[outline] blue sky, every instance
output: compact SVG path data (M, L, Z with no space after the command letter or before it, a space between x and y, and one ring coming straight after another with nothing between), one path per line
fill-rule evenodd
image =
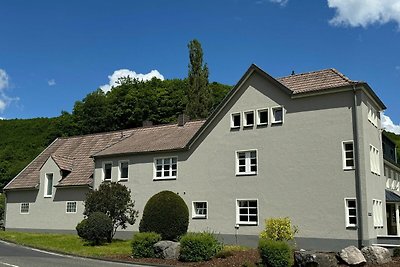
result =
M251 63L255 63L274 77L289 75L293 69L297 73L334 67L353 80L364 80L371 86L388 107L385 113L392 122L393 129L400 132L400 91L400 0L323 0L319 1L293 0L232 0L204 1L185 0L167 1L159 0L137 1L76 1L32 1L6 0L1 2L0 15L0 117L8 119L58 116L62 109L71 112L75 101L80 100L88 93L100 87L107 90L112 80L123 74L144 74L144 79L155 75L166 79L187 77L188 54L187 43L194 38L200 40L210 72L210 80L232 85L238 81Z

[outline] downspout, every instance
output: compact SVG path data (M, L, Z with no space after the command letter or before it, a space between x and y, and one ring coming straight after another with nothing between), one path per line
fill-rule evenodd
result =
M356 87L353 83L353 115L353 140L354 146L353 151L354 149L355 167L355 177L356 193L357 213L358 247L361 248L363 247L363 227L362 204L362 189L361 185L360 166L359 144L358 133L357 105Z

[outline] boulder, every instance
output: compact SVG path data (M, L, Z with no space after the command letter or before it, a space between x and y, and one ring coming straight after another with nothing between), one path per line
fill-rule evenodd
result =
M367 263L374 264L383 264L387 263L391 261L391 257L390 252L388 249L378 246L368 246L361 249L361 250L367 262Z
M339 256L343 261L349 265L361 265L366 263L366 260L362 253L357 247L353 246L350 246L345 248L340 251Z
M300 267L312 267L316 266L327 267L334 267L338 266L338 262L334 253L326 253L311 251L307 251L301 250L295 252L295 266Z
M168 259L177 259L179 258L180 248L180 244L179 242L167 241L160 241L153 245L154 251L156 255L157 258Z

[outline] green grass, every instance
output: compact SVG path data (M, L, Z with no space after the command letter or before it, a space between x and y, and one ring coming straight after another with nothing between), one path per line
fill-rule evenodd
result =
M107 243L99 246L92 246L86 243L76 235L61 234L27 233L16 232L0 231L0 239L18 244L51 251L82 256L97 257L103 257L119 255L131 255L131 240L114 240L111 244Z

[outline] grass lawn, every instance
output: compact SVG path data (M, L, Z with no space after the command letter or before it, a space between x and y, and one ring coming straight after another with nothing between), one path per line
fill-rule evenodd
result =
M131 255L131 249L130 240L113 240L112 244L105 243L104 245L96 246L92 246L87 244L76 235L62 234L32 233L11 232L7 231L0 231L0 239L31 247L59 252L83 256L98 257L103 257L121 255Z

